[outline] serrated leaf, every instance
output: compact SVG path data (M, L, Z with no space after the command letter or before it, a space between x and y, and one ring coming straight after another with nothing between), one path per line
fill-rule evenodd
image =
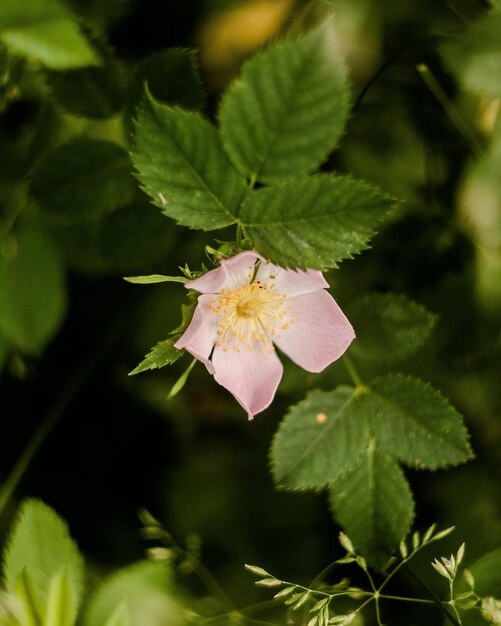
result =
M439 392L428 384L416 378L408 377L401 374L389 374L375 379L369 385L370 393L359 395L354 402L352 407L366 417L378 446L405 463L411 466L434 469L458 464L466 461L472 457L468 436L460 415Z
M365 295L353 301L346 307L345 312L356 331L356 339L350 347L350 353L357 358L387 362L403 358L413 353L427 340L436 323L436 316L429 312L425 308L402 295L390 293L382 294L374 293Z
M161 615L163 622L172 626L180 626L184 623L180 608L169 594L172 588L172 573L168 564L164 562L148 562L144 561L120 570L106 580L103 584L91 598L86 607L82 621L82 626L108 626L112 624L122 626L128 622L120 621L114 622L111 618L117 620L117 611L121 618L128 616L130 626L155 626L158 622L158 616Z
M470 29L459 35L444 46L442 50L445 62L463 84L467 88L494 98L501 96L501 77L498 69L501 63L501 44L499 34L501 30L501 13L497 11L492 11L475 22Z
M134 191L134 181L130 174L131 166L130 160L125 150L113 143L101 140L77 139L60 146L45 156L34 171L29 190L44 216L65 224L89 221L111 212L124 203Z
M111 51L102 46L103 63L101 66L75 69L64 71L49 71L46 75L49 88L57 104L65 110L75 115L87 118L99 120L109 118L115 114L123 107L125 99L125 88L122 68L112 55Z
M199 73L196 53L192 50L179 48L168 48L141 60L133 70L128 87L128 111L130 116L134 115L137 107L144 95L145 85L156 100L165 104L181 106L187 109L200 110L204 103L204 96L201 79Z
M341 54L325 26L298 38L277 43L257 54L243 66L241 78L232 84L223 98L220 110L220 129L225 149L238 170L252 180L271 183L311 172L318 167L336 145L343 131L347 119L349 94L344 63Z
M289 182L280 186L260 189L249 195L243 203L240 215L247 236L253 243L256 249L273 262L284 267L324 269L328 267L336 267L339 262L367 248L367 242L373 236L376 227L396 202L371 186L346 176L321 175Z
M48 596L44 622L44 626L74 626L77 617L79 598L78 590L75 587L70 570L66 566L56 573L49 582Z
M15 0L4 0L0 5L0 39L15 53L27 56L41 62L50 68L57 69L80 67L100 64L100 58L81 32L75 19L67 7L54 0L31 0L27 2L19 2Z
M181 276L169 276L154 274L152 275L144 276L124 277L124 280L133 284L154 284L166 282L186 283L189 280L185 277Z
M292 408L282 422L274 438L271 449L272 469L275 481L278 486L288 489L320 489L335 481L338 476L347 469L367 443L369 437L365 421L357 416L351 409L355 392L354 387L342 386L331 392L317 390L310 392L304 400ZM323 419L317 419L320 414Z
M3 554L5 583L8 591L15 591L16 582L25 571L44 607L50 595L54 579L65 568L71 586L72 600L76 605L83 589L83 561L76 545L71 538L66 524L50 507L37 500L25 500L18 513L7 545Z
M147 94L139 111L135 127L136 138L133 159L137 174L145 192L149 194L154 204L162 209L165 214L183 225L204 230L214 230L235 223L239 205L246 191L244 180L230 164L219 142L216 129L201 114L159 104L151 95Z
M388 557L408 531L413 517L413 499L408 483L396 462L383 452L378 450L373 441L346 472L340 476L330 488L330 503L336 519L343 527L352 540L357 550L364 555L370 564L377 568L383 567L387 561Z
M172 345L177 341L178 336L159 342L156 346L155 345L152 349L141 363L133 370L128 375L134 375L143 372L147 370L158 369L173 363L177 360L184 354L184 350L178 350Z
M43 232L30 227L24 226L9 236L0 240L0 331L8 342L29 353L36 353L42 350L60 325L66 309L66 296L64 274L60 260L52 243Z

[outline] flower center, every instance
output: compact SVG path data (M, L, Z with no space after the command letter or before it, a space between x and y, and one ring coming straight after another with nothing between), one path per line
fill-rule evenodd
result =
M249 350L253 350L256 342L264 352L273 351L272 337L277 335L279 329L285 330L289 327L286 321L289 308L286 303L286 294L277 292L275 283L262 283L257 279L251 283L230 291L223 289L219 295L214 296L212 304L209 308L219 317L218 330L219 339L216 345L221 346L225 350L232 348L239 352L242 344Z

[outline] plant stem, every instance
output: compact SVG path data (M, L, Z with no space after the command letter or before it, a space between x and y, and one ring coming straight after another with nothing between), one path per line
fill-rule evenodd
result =
M470 128L452 102L446 94L426 64L421 63L417 65L416 69L426 85L430 90L443 108L449 118L466 141L478 158L485 158L485 153Z
M342 357L342 361L346 368L351 379L357 388L361 388L365 387L365 386L352 360L349 356L346 355Z

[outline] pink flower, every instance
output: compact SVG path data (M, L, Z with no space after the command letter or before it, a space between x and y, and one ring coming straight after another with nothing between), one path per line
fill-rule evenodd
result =
M298 365L310 372L320 372L344 353L355 336L352 327L332 297L325 289L329 286L320 272L313 270L300 271L288 270L267 262L257 253L248 251L221 262L219 267L188 283L185 287L201 292L192 321L174 347L185 350L204 363L217 382L229 390L247 412L250 419L270 405L282 376L283 367L275 351L275 345Z

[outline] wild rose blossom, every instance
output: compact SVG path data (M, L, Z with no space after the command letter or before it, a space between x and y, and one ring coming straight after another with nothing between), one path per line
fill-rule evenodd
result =
M203 363L218 383L230 391L247 412L250 418L270 406L283 373L283 367L275 351L275 345L294 362L309 372L320 372L344 353L355 336L353 329L333 298L325 289L328 285L320 271L310 270L302 271L288 270L267 262L257 253L251 251L240 253L230 259L221 261L220 266L184 285L201 293L192 321L180 339L174 344L176 348L186 350Z

